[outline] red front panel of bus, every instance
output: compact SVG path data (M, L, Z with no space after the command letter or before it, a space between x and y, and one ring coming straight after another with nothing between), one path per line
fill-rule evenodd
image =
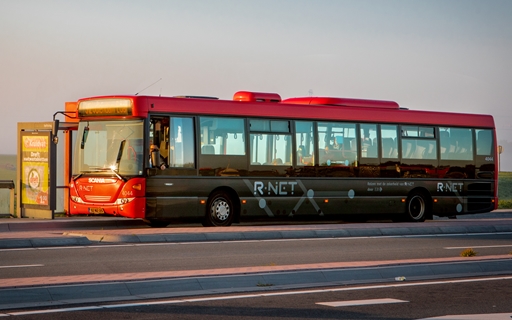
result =
M134 178L127 181L126 182L116 177L81 177L73 181L70 185L70 214L101 214L116 215L132 218L145 218L146 209L145 190L145 179L141 178Z

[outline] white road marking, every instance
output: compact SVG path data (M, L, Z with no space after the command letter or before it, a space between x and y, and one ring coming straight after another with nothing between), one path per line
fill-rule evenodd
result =
M404 303L409 302L409 301L387 298L382 298L384 299L380 299L358 300L344 301L322 302L318 302L315 304L322 305L333 307L342 307L353 306L374 305L383 304L400 303Z
M401 287L407 287L433 285L478 282L493 281L512 280L512 276L507 276L503 277L483 278L460 279L440 281L421 282L411 283L387 284L366 286L350 287L344 287L323 289L307 290L302 290L282 292L260 293L240 295L230 295L209 297L188 299L178 299L147 302L136 303L116 304L70 308L26 311L5 313L0 313L0 317L11 316L16 316L65 312L88 310L97 310L115 308L138 307L157 305L202 302L239 299L292 295L318 293L341 292L360 290L385 289ZM483 317L486 319L501 320L501 318L491 318ZM481 317L476 319L483 319ZM447 318L447 320L452 318Z
M468 245L470 246L460 247L445 247L443 248L448 250L457 249L461 249L474 248L472 249L479 248L501 248L512 247L512 245L497 245L479 246L474 246Z
M484 319L489 320L503 320L508 319L508 320L512 319L512 313L498 313L494 314L479 314L457 315L449 315L437 317L430 318L418 319L419 320L480 320Z
M41 264L33 264L31 265L18 265L4 266L0 266L0 269L5 268L17 268L34 267L42 267L45 265Z

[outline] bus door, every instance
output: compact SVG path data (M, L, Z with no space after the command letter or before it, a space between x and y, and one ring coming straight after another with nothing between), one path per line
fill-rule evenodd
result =
M195 140L194 119L190 117L152 117L150 121L149 136L147 149L159 150L152 157L148 151L148 169L149 175L146 189L148 209L147 218L164 218L169 217L186 218L198 216L198 198L196 189L185 176L197 176L195 149ZM183 216L176 215L179 211ZM153 159L158 156L158 160Z

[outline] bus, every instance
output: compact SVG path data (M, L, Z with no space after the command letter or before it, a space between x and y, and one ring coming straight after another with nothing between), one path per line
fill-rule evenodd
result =
M76 116L79 120L73 154L69 214L110 215L142 219L152 227L164 227L175 221L195 221L207 226L226 226L250 218L265 219L342 219L344 215L360 217L374 215L400 221L421 222L434 216L450 216L488 212L497 208L497 160L496 133L493 117L488 115L410 110L390 101L329 97L303 97L283 99L276 93L238 91L230 101L204 96L177 96L173 97L126 95L90 97L76 101Z

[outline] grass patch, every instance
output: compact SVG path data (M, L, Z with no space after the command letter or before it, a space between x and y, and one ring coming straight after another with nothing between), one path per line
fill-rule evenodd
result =
M501 209L512 209L512 200L499 200L498 203L498 208Z
M274 285L270 283L264 283L258 282L257 285L257 287L270 287Z
M499 200L498 204L500 209L512 209L512 172L499 172L498 189L498 196Z
M470 257L478 255L476 254L478 253L471 248L469 248L464 250L460 253L461 258L462 257Z

